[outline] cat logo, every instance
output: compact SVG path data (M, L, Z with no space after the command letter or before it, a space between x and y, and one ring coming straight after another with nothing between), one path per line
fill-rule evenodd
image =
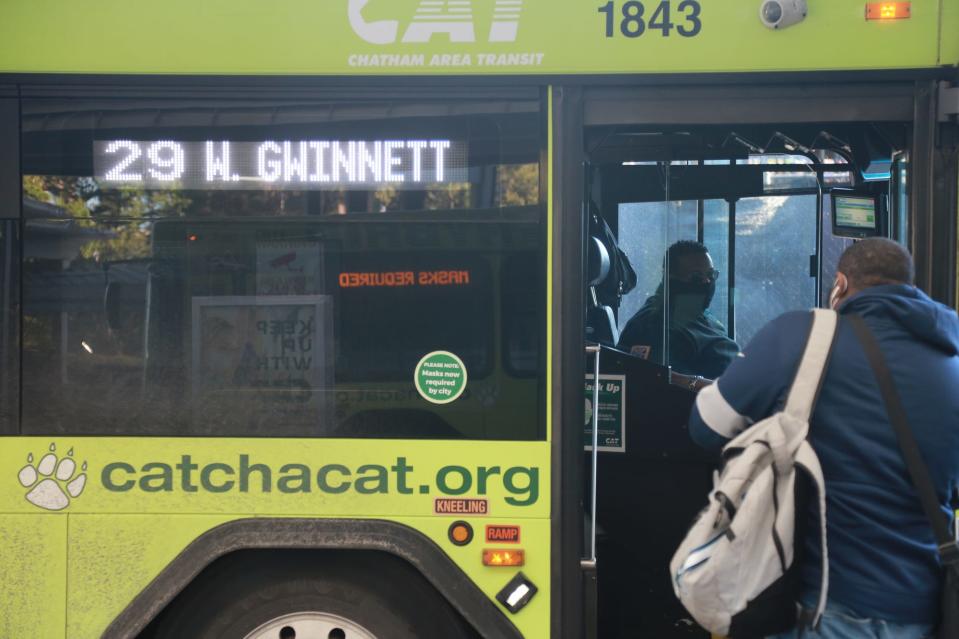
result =
M492 4L492 21L486 41L491 43L516 42L523 0L420 0L416 10L403 34L401 43L427 43L437 34L445 34L452 43L476 43L472 4L476 2L482 4ZM357 35L368 43L382 45L397 43L401 23L397 20L366 20L362 12L370 0L348 0L348 16L351 27Z

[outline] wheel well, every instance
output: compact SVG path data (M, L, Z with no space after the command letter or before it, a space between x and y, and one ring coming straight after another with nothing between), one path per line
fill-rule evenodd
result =
M130 639L141 636L145 639L151 635L141 634L164 611L174 610L173 605L183 605L189 595L179 596L189 589L202 587L222 571L236 570L239 561L255 561L263 570L273 570L280 566L297 566L296 560L323 558L327 562L342 562L345 556L355 566L374 558L425 583L431 595L451 606L473 631L483 638L521 639L522 635L506 615L432 540L413 528L394 522L382 520L279 518L251 518L231 521L211 529L193 541L142 590L105 630L101 639ZM372 573L378 577L383 572L379 563Z

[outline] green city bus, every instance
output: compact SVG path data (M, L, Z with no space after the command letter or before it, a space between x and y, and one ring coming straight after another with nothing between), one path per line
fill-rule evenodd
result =
M915 255L919 287L955 307L959 153L959 2L632 0L560 3L543 0L356 0L268 3L234 0L81 3L12 1L0 8L0 464L0 638L271 638L707 637L673 598L667 562L709 489L716 460L693 447L684 428L698 381L719 373L676 364L668 331L657 347L620 342L626 322L656 299L676 299L663 275L668 247L684 239L707 245L717 272L707 308L728 341L742 348L763 324L783 312L824 304L840 252L857 238L878 235L904 243ZM683 305L661 304L663 327Z

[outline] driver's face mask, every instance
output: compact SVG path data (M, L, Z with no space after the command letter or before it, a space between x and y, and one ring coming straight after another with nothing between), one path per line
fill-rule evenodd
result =
M697 320L709 306L715 294L716 284L714 280L694 280L686 281L670 278L668 292L669 296L670 324L676 327L683 327Z

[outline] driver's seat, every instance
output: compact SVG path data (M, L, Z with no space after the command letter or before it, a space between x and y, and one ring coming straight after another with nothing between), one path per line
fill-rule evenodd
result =
M619 340L619 332L615 316L611 307L599 303L596 288L610 276L611 270L611 262L609 251L599 238L593 236L589 238L587 249L587 275L589 291L586 319L586 340L615 347Z

